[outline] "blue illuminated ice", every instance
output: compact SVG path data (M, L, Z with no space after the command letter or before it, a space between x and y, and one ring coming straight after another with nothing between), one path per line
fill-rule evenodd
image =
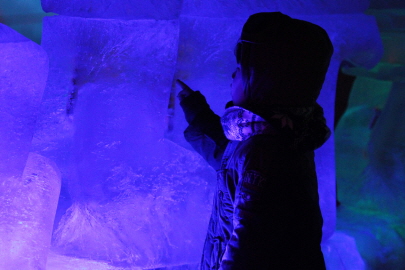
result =
M1 65L0 74L0 145L0 269L44 269L51 237L54 214L59 193L58 186L59 177L52 166L43 158L34 154L29 156L30 147L40 103L48 72L48 57L41 47L4 25L0 24L0 61Z
M0 198L0 269L5 269L44 270L47 262L48 253L50 249L54 219L58 201L61 183L61 176L59 171L55 164L50 160L40 155L30 152L22 177L18 178L9 178L2 182Z
M216 0L183 0L183 6L182 15L201 17L224 18L246 18L253 13L262 12L269 12L280 11L286 14L313 15L322 15L354 13L362 13L368 8L369 2L368 0L360 0L355 2L348 0L332 0L328 1L316 0L254 0L237 1Z
M195 90L201 90L216 113L222 114L224 105L230 98L229 86L235 63L233 49L247 16L258 11L281 11L320 25L328 31L336 50L319 101L324 108L329 127L333 126L333 113L337 74L340 63L344 60L360 66L371 67L379 60L383 51L374 17L358 14L367 8L368 1L301 1L266 1L260 0L238 1L141 1L107 0L71 1L42 0L43 10L63 15L46 18L44 24L43 46L50 57L50 73L33 142L32 149L42 155L31 155L38 169L44 164L49 164L40 172L26 170L24 178L27 183L43 183L33 181L47 175L53 182L48 193L37 190L30 191L30 196L40 196L50 207L34 208L20 208L36 214L31 221L44 215L47 225L29 236L44 238L42 249L25 250L35 245L29 242L18 251L28 254L26 262L38 252L43 255L48 245L51 219L58 187L57 169L49 159L53 160L61 170L64 186L72 201L59 223L53 237L53 246L59 254L105 261L116 266L146 267L153 268L184 264L195 264L199 260L210 211L215 173L185 142L182 135L186 123L175 99L175 91L171 86L175 78L181 78ZM0 93L1 136L7 140L0 142L0 160L0 172L13 177L21 174L28 156L40 97L46 78L46 54L21 36L15 35L9 41L0 34L0 60L16 70L21 69L0 82L1 88L10 90ZM320 202L325 222L323 247L328 266L332 269L343 269L349 265L363 267L363 263L357 252L355 240L344 233L335 232L335 183L334 144L333 137L316 153L319 181ZM6 226L1 225L5 239L31 239L22 232L15 238ZM2 196L0 202L9 200L11 195ZM45 261L43 256L38 261L42 268ZM11 263L9 255L3 262ZM9 213L0 206L3 215ZM58 211L65 212L61 203ZM17 265L15 269L29 269ZM3 26L0 31L10 32ZM50 209L46 216L43 209Z
M44 11L75 17L91 18L136 19L154 19L165 20L178 18L181 10L181 0L173 0L169 1L161 0L140 0L136 1L120 0L89 0L85 1L79 0L62 1L58 0L42 0L41 2Z
M127 21L78 18L63 16L45 18L43 44L51 59L51 73L43 104L50 104L51 109L47 109L49 118L43 117L38 134L46 133L65 128L69 131L65 137L58 135L60 131L48 138L56 150L47 148L39 135L35 141L38 149L44 154L55 157L65 173L66 186L72 199L72 204L60 221L54 236L53 246L60 254L107 261L115 265L152 268L167 265L194 263L199 260L201 247L205 234L212 196L211 186L208 181L215 179L215 173L197 154L183 148L164 138L168 123L167 112L177 56L178 40L178 21L135 20ZM68 152L69 158L61 158Z
M1 65L0 76L0 139L0 179L4 180L10 177L21 177L28 155L35 126L36 119L47 77L48 71L48 58L44 50L38 45L4 25L0 23L0 61Z

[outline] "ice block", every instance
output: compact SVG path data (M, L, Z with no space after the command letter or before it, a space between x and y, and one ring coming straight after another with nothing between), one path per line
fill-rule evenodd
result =
M335 0L331 1L313 0L309 1L303 0L273 0L269 1L261 0L235 1L217 0L184 0L183 2L182 15L187 16L223 18L246 18L253 13L262 12L269 12L280 11L286 14L315 15L342 14L350 13L351 14L364 12L368 7L370 1L362 0L354 2L349 0Z
M54 163L48 159L40 155L34 153L30 153L25 169L21 178L17 179L10 178L2 183L0 199L0 269L45 270L51 239L54 218L58 200L61 182L61 176L58 169Z
M198 155L163 138L167 125L167 113L178 50L178 22L170 20L133 20L129 21L75 18L66 16L57 16L45 19L43 45L50 56L51 71L49 84L44 97L44 104L51 104L50 109L44 108L47 116L42 118L39 132L35 141L42 152L54 156L63 166L64 177L73 203L61 220L54 236L53 246L60 253L67 255L107 261L116 266L125 266L149 268L195 263L199 260L211 207L212 190L209 181L215 181L215 173ZM53 149L47 149L39 134L48 134ZM68 134L62 135L65 127Z
M48 58L45 52L40 46L4 25L0 23L0 64L1 62L0 98L0 182L12 177L20 178L24 168L30 147L33 133L40 103L47 77L48 69Z
M65 15L74 17L95 18L101 18L122 19L126 20L135 19L156 19L160 20L175 19L180 15L182 0L175 0L167 1L161 0L157 1L151 0L131 1L123 0L90 0L86 1L76 0L41 0L42 7L45 12L53 12L61 15Z

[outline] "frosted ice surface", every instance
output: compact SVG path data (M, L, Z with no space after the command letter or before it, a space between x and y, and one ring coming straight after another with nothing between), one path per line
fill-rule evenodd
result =
M53 12L58 14L77 17L94 18L134 19L171 19L178 18L181 8L181 0L172 0L168 1L162 0L139 0L135 1L121 0L89 0L85 1L79 0L41 0L42 5L44 12Z
M60 174L54 163L48 159L37 154L30 153L25 169L21 178L4 180L0 195L0 269L44 270L50 245L54 218L58 200L61 182Z
M344 0L325 1L321 0L273 0L269 1L261 0L236 1L216 0L183 0L183 6L182 15L205 17L221 17L236 18L234 17L246 18L253 13L262 12L269 12L280 11L286 14L318 15L325 14L360 13L364 12L368 7L369 1L365 0L356 1Z
M166 126L167 107L177 50L178 24L173 21L154 21L150 20L132 21L85 19L61 16L44 18L44 27L43 46L50 56L50 65L51 71L43 102L42 111L35 137L35 149L61 162L66 163L69 155L68 147L75 131L73 121L79 117L84 129L78 131L92 136L92 128L109 134L111 141L98 142L104 147L109 144L117 146L112 134L121 135L128 141L147 141L152 142L162 137ZM82 116L76 116L75 112L78 101L82 102ZM94 135L94 139L98 140L99 135ZM68 153L61 156L63 150ZM91 116L86 118L86 113Z
M327 241L323 242L321 246L322 250L325 260L326 268L333 270L362 270L366 269L366 265L358 251L355 239L351 237L343 232L336 231Z
M385 212L370 211L370 208L366 206L364 209L351 207L343 208L339 211L338 232L343 232L347 236L355 240L357 249L366 265L366 269L402 269L405 264L405 247L403 230L405 226L402 219L397 215L391 216ZM352 249L349 242L348 245L342 246L341 253L342 257L346 260L355 257L348 254ZM356 252L352 252L352 255L357 255Z
M63 16L45 18L43 45L50 56L51 70L48 86L43 103L51 105L41 123L36 142L41 151L56 157L63 165L73 203L60 222L54 238L54 246L60 253L110 262L115 265L145 267L179 264L198 261L206 230L211 204L212 193L208 180L215 181L215 173L199 156L163 138L167 125L167 110L177 56L178 42L178 23L173 21L138 20L126 21L76 18ZM48 151L39 134L49 133L45 131L53 132L54 150ZM66 126L71 135L63 137L61 132ZM67 148L71 151L69 158L63 159ZM66 148L63 142L72 145Z
M202 246L207 226L211 206L213 181L210 186L206 179L215 180L215 174L198 155L182 148L167 140L162 140L149 150L156 154L156 158L148 158L143 165L131 160L131 156L136 159L136 153L116 161L112 160L102 171L82 164L77 164L80 174L86 169L90 171L86 176L96 178L99 182L98 186L88 184L89 180L80 177L80 183L72 181L73 186L81 193L62 219L55 234L54 246L59 251L64 254L108 261L115 265L145 267L153 268L164 265L183 264L199 261ZM105 197L100 201L101 191ZM89 155L84 150L82 155Z
M212 109L219 115L223 114L226 102L231 101L230 86L232 80L231 75L236 67L236 62L233 51L245 19L222 19L190 17L182 17L180 20L180 28L179 51L177 60L176 73L175 77L185 81L192 89L201 91L205 96ZM187 126L182 110L176 99L175 102L175 110L172 119L172 129L166 136L184 147L190 148L189 144L184 139L183 132Z
M0 163L0 182L9 177L20 177L22 173L28 154L34 130L36 118L43 91L44 90L48 71L48 59L46 54L40 46L24 37L13 30L0 23L0 61L1 65L0 76Z
M405 109L404 105L405 99L404 91L405 87L405 76L403 82L393 82L391 90L384 108L372 131L368 148L369 164L365 174L366 183L363 189L364 196L377 204L379 208L384 210L389 213L396 215L404 216L405 198L404 194L405 186L405 126L403 119L405 118Z
M223 0L184 0L183 2L181 15L190 16L202 17L225 18L233 18L237 17L245 19L250 15L254 13L261 12L268 12L279 11L279 4L277 0L266 1L266 0L229 1ZM237 29L240 30L241 28Z
M318 0L277 0L279 7L281 12L288 14L294 14L317 15L334 14L357 13L362 13L368 8L369 4L369 0L359 0L355 1L347 0L334 0L330 1Z

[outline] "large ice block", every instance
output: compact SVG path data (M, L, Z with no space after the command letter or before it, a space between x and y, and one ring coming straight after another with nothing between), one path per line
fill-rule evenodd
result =
M262 12L269 12L280 11L286 14L317 15L355 13L362 13L368 8L369 2L368 0L360 0L355 2L348 0L335 0L331 1L315 0L307 1L309 0L251 0L245 1L207 0L184 0L183 2L182 15L202 17L231 18L239 17L240 18L246 18L253 13Z
M70 147L74 132L91 133L93 129L105 130L108 134L122 134L129 141L154 141L162 137L166 126L167 106L177 50L178 27L176 21L155 21L151 20L129 21L85 19L61 16L47 17L44 21L43 46L50 56L50 65L51 71L43 102L42 110L34 140L34 149L58 161L58 165L68 162ZM84 109L95 114L83 121L94 122L87 125L83 123L83 129L77 130L73 124L78 99L85 104ZM62 165L62 172L66 171L66 165ZM62 156L61 151L66 151Z
M323 242L321 246L322 250L325 260L326 268L330 270L366 270L366 265L360 254L359 254L355 239L343 232L335 231L333 235L327 240Z
M11 177L21 177L29 151L34 130L36 118L47 77L48 69L48 59L46 53L40 46L24 37L13 30L0 23L0 61L1 65L0 76L0 163L0 183Z
M43 45L51 57L52 73L49 78L54 84L49 83L46 90L44 102L52 103L52 111L48 112L57 121L53 126L60 130L55 132L42 122L39 128L44 128L52 133L59 133L66 125L75 141L74 152L78 154L76 162L86 162L88 167L93 162L99 162L96 169L103 169L101 163L130 158L137 162L143 162L145 155L155 155L149 148L157 141L162 138L167 125L167 107L177 51L178 26L176 21L158 21L150 20L128 21L89 19L58 16L46 18L44 22L44 38ZM94 176L95 172L84 169L82 176L89 183L99 176ZM57 142L59 134L52 135ZM88 177L89 172L93 177Z
M371 201L376 205L379 210L398 216L404 219L405 217L403 210L405 206L405 142L405 125L403 120L405 116L405 109L404 105L405 101L405 75L401 81L394 81L385 106L382 111L381 115L377 121L371 134L368 149L369 163L364 175L366 182L362 190L363 196L366 200Z
M50 246L54 218L58 200L61 182L60 174L55 164L48 159L40 155L34 153L30 153L22 177L18 179L8 179L2 183L2 189L0 193L0 269L45 270L45 267Z
M54 238L54 247L63 254L107 261L117 265L130 265L134 267L154 267L198 262L208 220L212 194L208 181L215 178L215 173L199 156L163 138L167 125L167 111L177 55L178 33L178 23L174 21L139 20L127 21L75 18L64 15L45 19L43 45L50 56L51 70L49 82L43 103L51 105L40 124L40 130L35 141L42 152L54 156L64 167L64 174L73 203L60 222ZM47 149L39 134L45 134L50 131L53 150ZM61 136L64 127L71 133L67 136ZM69 151L68 158L63 157Z
M79 0L41 0L42 5L44 12L52 12L63 15L88 18L97 18L130 19L154 19L165 20L178 18L181 8L181 0L173 0L169 1L161 0L140 0L136 1L118 0L89 0L85 1Z
M340 190L345 204L355 206L361 209L373 209L376 213L382 211L403 218L404 197L402 188L403 184L403 155L405 151L402 137L403 129L401 120L405 113L402 108L404 102L403 98L405 66L397 64L390 64L382 62L370 71L358 68L351 68L346 71L357 76L350 98L349 107L338 127L337 131L341 136L340 140L341 144L340 153L344 152L347 158L339 160L340 166L346 168L340 174ZM357 161L355 165L347 166L355 157Z

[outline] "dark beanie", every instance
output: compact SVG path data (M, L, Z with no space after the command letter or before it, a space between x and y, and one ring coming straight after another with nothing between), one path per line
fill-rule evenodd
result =
M236 52L238 60L245 70L249 70L253 88L251 93L260 92L260 98L265 98L270 105L303 106L312 105L318 97L323 84L333 51L333 46L325 30L319 26L309 22L292 18L279 12L264 12L251 15L244 24Z

